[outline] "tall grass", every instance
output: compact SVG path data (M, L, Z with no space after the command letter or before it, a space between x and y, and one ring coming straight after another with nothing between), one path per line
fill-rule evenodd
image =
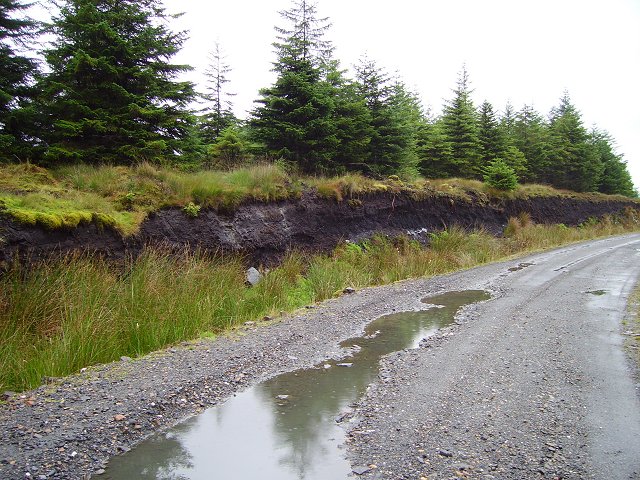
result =
M49 261L30 271L16 264L0 278L0 388L23 390L39 385L43 376L63 376L90 365L112 361L123 355L135 357L177 342L224 330L244 322L287 311L337 295L346 287L362 287L384 284L404 279L436 275L501 259L513 255L595 237L637 230L640 223L637 211L629 209L621 218L606 217L579 227L533 225L526 215L511 220L502 239L481 231L468 232L456 227L429 236L430 247L425 248L415 241L404 238L391 239L379 237L357 244L343 243L330 255L307 256L293 251L254 288L245 287L243 262L237 257L207 256L197 252L177 255L157 250L147 250L138 258L116 268L99 258L75 255Z

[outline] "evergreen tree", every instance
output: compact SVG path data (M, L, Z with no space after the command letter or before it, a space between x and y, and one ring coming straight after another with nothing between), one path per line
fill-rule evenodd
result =
M49 29L58 37L45 54L51 72L40 85L43 91L44 110L52 127L44 132L48 145L46 159L51 163L68 161L130 163L142 160L158 161L167 158L183 161L195 146L192 142L194 117L186 108L195 95L192 83L175 81L175 77L191 67L169 63L169 59L178 51L186 39L185 32L172 33L165 24L174 16L165 13L160 0L66 0Z
M25 43L32 38L36 25L32 20L24 17L23 11L29 6L18 0L0 0L0 73L0 140L0 158L9 159L22 159L29 158L31 154L31 145L34 140L30 134L33 118L33 111L31 100L33 95L32 82L37 66L33 59L23 55L18 50L25 47Z
M445 178L450 176L450 165L452 153L451 146L445 133L443 125L440 120L434 121L425 117L419 127L417 134L417 144L416 146L417 154L420 160L419 169L420 173L426 177L431 178Z
M273 69L278 75L274 85L261 91L260 106L254 111L252 123L257 139L264 143L268 153L297 163L303 171L309 172L333 170L336 166L334 162L339 141L334 120L335 101L332 95L333 87L323 78L324 68L330 61L332 47L323 37L329 26L326 18L317 18L315 5L307 0L295 0L291 10L280 12L282 17L290 24L290 28L276 28L278 36L274 46L278 57Z
M486 166L496 158L503 158L506 150L506 143L503 132L500 128L499 123L492 106L487 100L480 107L478 123L478 134L481 150L481 161L479 169L482 172Z
M213 51L209 55L210 62L205 74L207 78L206 91L201 97L208 103L203 112L201 127L205 142L210 143L214 141L220 135L221 131L238 121L233 113L233 104L230 98L236 95L228 91L225 85L230 82L227 76L231 70L230 66L225 62L225 57L218 42L215 42Z
M469 76L464 65L457 82L457 87L453 90L454 98L445 104L442 119L444 131L451 146L452 153L448 176L480 177L481 146L478 136L477 113L470 96L472 92L469 82Z
M598 191L608 194L618 194L630 197L637 197L637 193L634 188L633 182L623 158L614 152L614 142L610 135L597 129L594 129L589 135L589 143L595 154L603 165L603 171L600 182L598 186Z
M509 100L505 106L503 114L500 119L500 127L502 131L503 136L507 145L512 145L515 132L514 131L516 119L516 112L513 106Z
M550 140L551 166L550 171L553 175L552 184L559 188L565 188L580 192L589 191L595 191L600 183L603 166L600 160L588 143L588 134L582 123L581 116L570 100L569 95L565 92L558 107L553 108L550 118Z
M337 171L355 170L365 173L369 171L368 163L370 156L369 144L372 136L371 117L364 98L360 95L357 83L344 77L343 72L339 70L337 61L327 65L327 81L331 87L335 105L333 116L338 144L335 161Z
M416 174L419 160L416 151L416 139L420 121L422 116L420 104L415 94L408 91L403 83L398 81L394 82L384 70L378 67L373 60L365 58L355 67L360 94L365 101L368 108L371 120L371 135L369 145L369 158L368 167L374 173L382 175L401 174L410 176Z
M530 106L525 105L516 115L513 130L513 143L524 155L527 161L529 171L527 175L523 176L526 181L533 182L539 182L549 184L553 182L553 173L551 172L549 134L548 128L540 114Z

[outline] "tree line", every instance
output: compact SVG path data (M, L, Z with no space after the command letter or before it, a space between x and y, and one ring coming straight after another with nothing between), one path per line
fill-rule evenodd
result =
M416 93L366 56L354 68L353 79L342 69L327 34L330 20L318 16L315 3L308 0L292 0L291 9L281 12L283 26L276 27L274 83L260 90L256 106L247 119L238 119L233 114L226 59L217 43L211 54L204 93L198 93L193 82L179 80L181 75L193 67L171 62L186 40L186 32L173 32L169 26L173 16L165 12L161 0L60 0L50 22L43 25L28 18L23 0L0 0L0 156L4 161L27 160L50 166L68 162L132 164L142 161L169 162L184 166L216 164L231 167L257 155L282 160L303 172L332 174L355 171L368 175L482 178L489 167L499 165L516 174L520 181L542 183L573 190L636 195L625 161L616 151L614 141L605 131L585 128L580 115L566 91L546 118L529 105L516 110L509 104L501 114L487 100L477 107L472 101L469 74L464 66L451 96L438 116L424 110ZM53 39L41 53L33 51L34 40L44 33ZM192 107L199 98L202 109Z

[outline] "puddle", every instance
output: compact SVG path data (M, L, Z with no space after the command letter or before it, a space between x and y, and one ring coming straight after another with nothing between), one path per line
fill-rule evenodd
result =
M520 264L514 267L509 268L508 271L510 272L514 272L522 270L525 268L535 265L534 263L520 263Z
M605 290L594 290L590 291L586 291L585 293L597 296L602 296L606 294L608 292Z
M397 313L378 318L367 326L364 336L347 340L340 345L352 349L352 354L337 361L329 361L312 368L280 375L246 390L226 402L184 422L164 433L153 436L128 453L112 459L103 478L121 480L134 478L167 480L229 478L258 478L268 480L347 478L351 470L340 447L344 442L345 431L339 423L341 415L364 393L366 388L377 376L380 357L394 351L416 347L422 338L453 322L455 313L461 306L489 299L490 295L483 291L463 291L444 294L425 298L422 302L441 306L423 311Z

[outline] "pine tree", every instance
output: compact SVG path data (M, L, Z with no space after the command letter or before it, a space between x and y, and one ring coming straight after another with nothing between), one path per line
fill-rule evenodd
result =
M0 158L9 159L25 159L31 157L31 146L34 141L32 136L33 108L31 101L33 95L32 82L37 70L36 61L20 53L19 50L24 49L28 40L33 38L36 25L33 21L23 16L23 11L29 6L18 0L0 0L0 73L0 141Z
M448 171L449 176L478 177L481 158L481 146L478 136L477 113L470 96L472 92L470 88L468 73L464 65L457 82L457 87L453 90L454 98L445 104L442 119L444 131L452 148L451 164Z
M452 151L451 146L445 133L443 124L441 120L432 120L425 117L419 128L417 135L417 154L420 160L419 169L421 174L428 178L448 178L451 174L451 161Z
M335 160L335 168L336 172L352 171L369 172L368 163L370 156L369 146L372 134L371 117L364 98L359 94L359 88L357 83L345 77L344 72L340 70L338 61L326 65L327 72L326 77L331 89L335 104L333 114L336 136L338 143Z
M513 144L515 124L516 120L516 112L513 106L509 100L506 105L503 113L500 119L500 127L502 131L503 136L507 145L511 145Z
M227 77L232 68L226 63L224 55L218 42L215 42L213 51L209 54L209 65L205 73L207 78L206 91L201 97L208 103L202 114L201 127L205 143L213 143L223 130L238 121L233 113L233 104L230 98L236 95L228 91L226 85L230 81Z
M381 175L398 174L410 176L417 174L419 159L416 152L416 140L422 115L420 103L416 95L408 91L403 83L393 79L371 59L364 58L356 67L356 73L359 91L367 106L371 120L371 135L369 145L369 159L368 166L371 172Z
M588 143L588 134L582 123L580 114L571 102L569 96L566 91L560 101L559 105L552 110L550 117L550 140L551 166L550 171L553 175L552 184L557 187L570 189L578 192L595 191L598 187L603 169L602 163Z
M525 105L515 116L515 121L513 127L513 143L524 155L527 160L529 172L524 178L527 181L549 184L553 182L554 175L551 171L550 155L549 132L542 116L530 106Z
M330 42L324 40L324 34L330 26L326 18L317 18L315 5L307 0L294 0L293 8L279 13L290 24L289 28L276 28L278 36L274 45L277 57L273 70L279 75L273 86L260 90L261 98L257 101L260 105L253 113L252 125L258 140L264 143L267 153L295 162L305 172L330 171L335 168L336 151L339 144L334 119L335 101L332 95L333 87L324 79L325 66L329 63L332 49Z
M608 194L618 194L630 197L637 197L637 193L634 188L633 182L626 165L621 155L616 154L614 148L614 141L609 134L594 128L589 134L589 143L592 149L603 165L603 170L598 188L598 191Z
M177 75L191 68L169 63L169 59L178 52L186 38L184 32L172 33L165 24L174 16L165 13L160 0L66 0L49 29L58 37L45 54L51 72L42 83L44 108L52 127L45 132L48 145L46 158L50 163L74 161L128 164L142 160L159 161L166 158L183 161L192 147L194 117L186 108L195 95L191 82L174 80Z
M506 141L503 132L500 128L499 123L492 106L487 100L480 107L478 122L478 134L481 150L481 162L479 168L480 172L484 171L485 167L496 158L504 158L506 147Z

